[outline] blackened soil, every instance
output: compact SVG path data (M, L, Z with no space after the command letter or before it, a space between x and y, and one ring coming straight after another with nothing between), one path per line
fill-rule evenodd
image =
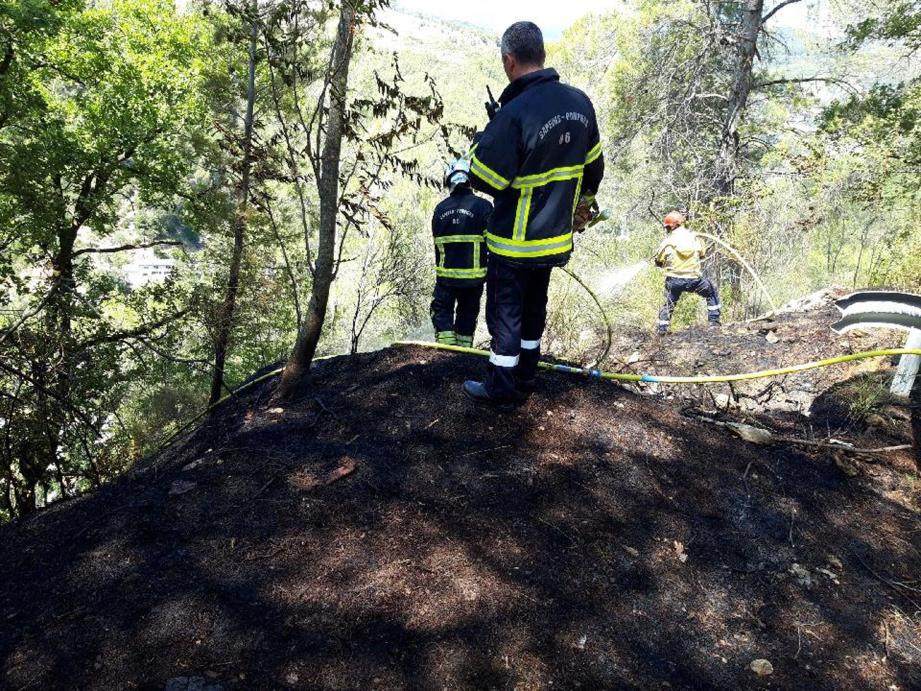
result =
M401 348L327 362L319 372L314 394L281 409L269 402L271 384L215 414L208 423L148 465L84 498L56 505L23 524L0 529L0 686L7 688L161 689L180 676L223 688L540 689L551 688L769 688L852 689L921 687L921 525L916 504L889 500L868 475L850 478L829 458L785 448L751 446L719 428L682 417L664 404L609 385L541 374L541 390L512 414L476 408L459 392L463 377L481 372L482 362L470 357ZM770 660L774 674L758 678L749 667L756 658Z

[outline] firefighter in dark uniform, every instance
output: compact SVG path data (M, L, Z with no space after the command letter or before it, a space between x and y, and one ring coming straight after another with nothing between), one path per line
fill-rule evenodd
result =
M553 267L565 266L573 250L573 229L580 230L591 217L594 200L605 170L597 122L592 103L582 91L562 83L556 70L544 68L545 53L541 30L531 22L518 22L504 33L501 48L503 65L510 82L498 101L501 105L475 143L471 156L472 186L495 197L495 209L487 227L486 242L490 255L487 277L487 322L493 342L485 382L466 381L464 392L478 402L507 404L519 402L533 387L546 319L547 292Z
M485 244L485 231L493 207L488 201L475 195L470 186L469 161L459 160L449 167L445 183L451 195L437 205L432 220L432 230L435 246L436 268L436 281L431 308L431 316L437 341L442 344L472 347L487 270L488 251Z

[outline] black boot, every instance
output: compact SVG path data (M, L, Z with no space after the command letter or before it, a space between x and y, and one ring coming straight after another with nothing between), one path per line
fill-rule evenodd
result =
M510 408L514 405L513 401L494 398L488 394L485 383L469 380L464 382L463 390L466 395L475 402L482 405L489 405L504 408Z

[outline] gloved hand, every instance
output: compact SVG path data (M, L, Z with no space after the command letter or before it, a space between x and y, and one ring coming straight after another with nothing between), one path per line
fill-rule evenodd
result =
M574 232L580 233L584 231L588 224L598 212L598 205L593 197L588 197L582 196L578 204L574 215L573 228Z

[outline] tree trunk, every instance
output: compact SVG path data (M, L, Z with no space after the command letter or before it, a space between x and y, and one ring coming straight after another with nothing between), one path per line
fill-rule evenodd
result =
M219 318L215 343L215 358L209 402L212 406L220 399L223 386L227 355L234 325L236 302L239 286L247 218L249 207L255 94L256 46L258 28L255 15L258 10L258 3L254 1L249 8L252 13L249 45L246 107L244 120L243 155L239 199L233 225L234 244L230 264L224 300L219 311Z
M52 341L36 343L31 372L33 379L60 401L71 402L73 395L72 387L76 365L73 338L73 323L77 291L74 264L74 249L81 224L79 220L68 222L62 219L58 234L58 249L52 261L53 275L46 312L46 334L53 334L56 338ZM20 516L36 511L37 489L48 468L59 466L60 441L67 422L58 403L41 389L36 389L36 408L30 415L34 435L28 445L20 448L19 469L23 482L17 492L17 511ZM36 440L43 440L45 444L35 444ZM82 194L83 203L88 203Z
M754 62L757 52L757 41L763 25L764 0L745 0L741 32L738 37L739 45L738 59L723 124L718 155L716 163L716 173L714 183L714 190L717 196L725 196L733 192L736 173L739 142L738 128L744 113L752 87Z
M320 201L319 240L314 277L309 304L293 350L281 378L278 396L289 399L308 383L311 364L322 332L335 268L336 233L338 216L340 158L346 112L348 77L353 45L353 27L356 13L354 0L343 0L331 64L329 115L321 157L320 175L317 182Z

